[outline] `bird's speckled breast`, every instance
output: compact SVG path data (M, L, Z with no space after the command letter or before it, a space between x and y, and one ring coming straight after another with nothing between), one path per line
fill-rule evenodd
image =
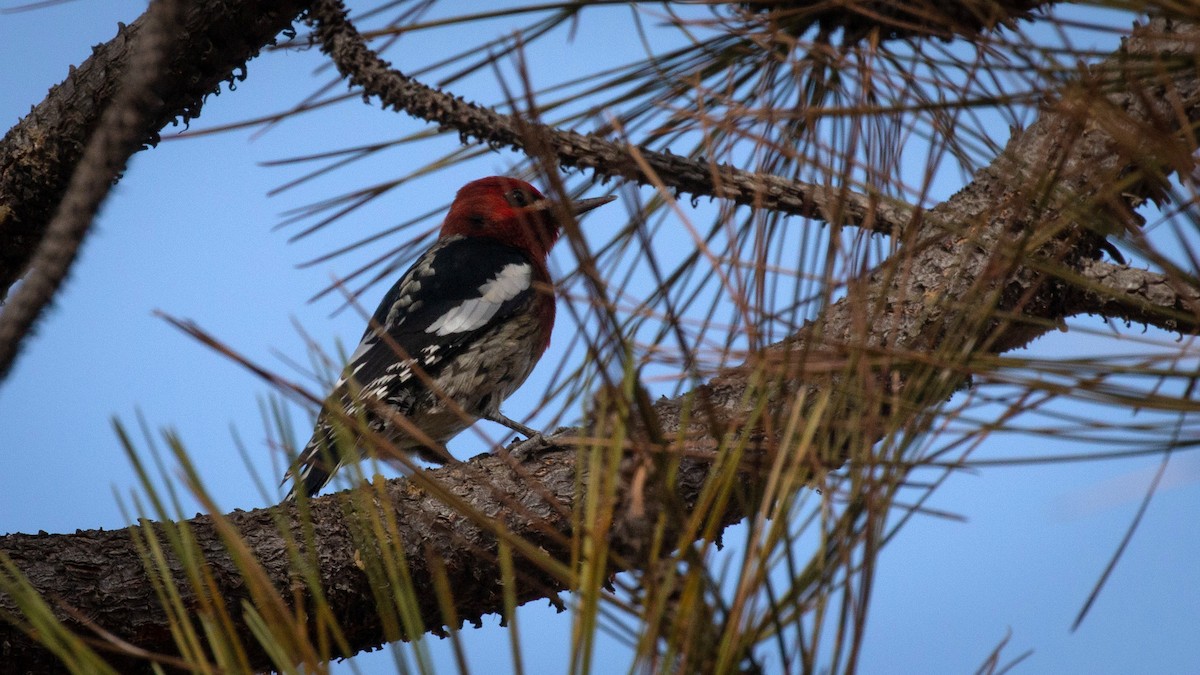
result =
M544 308L531 307L480 335L474 346L463 351L440 368L433 379L433 390L422 390L416 395L422 398L414 401L393 401L398 408L416 411L408 420L432 439L450 438L472 424L479 415L497 412L501 403L523 383L532 371L540 355L542 325L538 317ZM379 430L401 449L411 452L428 461L443 463L448 459L440 453L428 449L393 422L382 420ZM553 303L553 299L540 294L531 299L531 304Z

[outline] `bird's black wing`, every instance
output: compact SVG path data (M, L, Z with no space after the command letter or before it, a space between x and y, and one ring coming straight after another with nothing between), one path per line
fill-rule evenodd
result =
M421 256L385 296L346 367L345 374L361 387L364 394L379 395L374 390L389 383L393 377L409 381L412 365L419 366L428 376L434 376L442 364L454 356L479 333L509 318L532 301L537 291L534 287L535 269L528 256L520 250L489 239L475 238L455 238L440 243Z

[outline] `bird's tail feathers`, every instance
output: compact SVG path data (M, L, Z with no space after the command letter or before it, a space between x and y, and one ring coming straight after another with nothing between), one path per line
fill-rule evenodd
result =
M302 491L310 498L315 496L330 480L344 462L339 449L337 434L331 426L321 423L312 438L297 458L295 463L285 476L283 483L292 482L292 486L286 498L287 501L295 501L298 491Z

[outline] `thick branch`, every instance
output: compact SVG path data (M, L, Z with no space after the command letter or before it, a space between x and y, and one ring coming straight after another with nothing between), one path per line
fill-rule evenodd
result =
M91 56L48 92L48 96L0 140L0 294L4 293L25 271L91 134L113 97L126 70L135 38L147 19L143 16L129 26L121 26L113 40L94 48ZM220 0L188 4L172 62L167 67L160 111L148 119L139 135L140 143L156 144L158 131L174 120L189 120L199 115L205 96L218 91L221 82L243 78L245 63L288 27L309 2L305 0Z
M570 559L563 540L570 541L571 511L579 497L575 493L576 452L557 452L517 470L497 456L485 456L427 473L426 479L440 482L462 502L453 506L407 479L392 480L386 489L391 503L379 504L381 517L395 518L415 588L425 592L417 599L427 629L436 629L445 623L437 607L431 562L436 561L452 590L459 619L470 622L503 609L495 530L481 527L463 513L493 514L508 532L557 557ZM80 614L142 649L178 655L153 587L149 582L129 531L92 531L66 535L8 535L0 538L0 548L47 598L63 598ZM362 539L353 529L369 517L361 512L348 518L345 510L364 506L346 492L312 501L312 521L321 586L354 652L389 641L373 608L376 599L363 566ZM305 540L294 503L273 508L227 514L273 585L285 597L291 597L295 576L286 541ZM225 548L211 517L197 517L188 523L221 598L231 609L252 598L239 570ZM23 672L50 672L60 667L50 654L40 649L12 625L0 623L0 661ZM521 602L547 597L563 589L565 584L527 560L517 565L522 583L516 594ZM686 461L677 497L693 504L706 470L701 463ZM183 576L181 562L171 557L183 601L194 608L200 604ZM618 551L641 547L634 527L612 541ZM270 661L256 644L246 644L254 668L270 668ZM146 669L137 659L112 657L120 673ZM233 611L238 632L249 639L240 609ZM0 610L13 611L8 598L0 597ZM276 526L281 516L289 537L284 537ZM68 618L83 635L91 631Z
M163 82L164 66L174 44L181 9L179 0L155 0L146 13L146 23L138 33L138 41L126 77L111 106L104 111L97 131L91 138L38 248L25 281L0 309L0 380L7 375L22 342L63 281L96 214L116 179L124 170L131 155L139 149L146 121L156 113L162 101L159 91Z
M642 170L627 144L523 121L429 87L397 71L366 46L360 34L348 20L341 0L316 0L309 14L325 50L351 84L363 87L365 96L377 96L383 105L458 132L463 139L473 138L493 146L526 150L528 139L535 138L552 152L562 166L589 169L600 175L648 185L652 180ZM640 148L636 150L657 178L678 194L718 197L740 204L888 233L898 233L917 216L912 207L892 199L784 179L777 176L744 171L731 166Z

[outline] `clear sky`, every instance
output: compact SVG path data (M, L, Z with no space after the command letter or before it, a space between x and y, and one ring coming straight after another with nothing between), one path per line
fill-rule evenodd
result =
M394 194L314 237L289 244L294 229L275 229L283 212L317 199L403 174L420 166L397 151L272 198L268 193L307 169L263 167L264 162L414 133L421 123L354 101L302 116L262 133L242 131L187 140L171 140L138 155L108 202L71 277L0 391L5 471L0 472L0 532L63 532L128 524L114 493L127 502L138 483L110 425L114 416L136 431L139 413L150 429L176 429L222 509L266 506L232 441L234 428L262 476L273 488L279 460L264 447L260 403L268 393L266 385L153 316L156 310L192 320L255 360L289 373L285 359L308 363L298 325L331 352L338 341L352 348L364 325L354 311L333 315L337 300L308 301L332 279L355 268L347 259L300 269L296 265L351 240L447 202L459 185L475 177L505 172L518 158L494 152ZM1069 627L1127 528L1158 463L1158 458L987 469L952 476L928 506L962 515L966 522L917 516L882 554L862 664L864 672L972 672L1007 635L1006 657L1034 650L1017 673L1200 672L1200 461L1186 453L1175 458L1136 536L1085 623L1073 634ZM132 21L144 8L144 1L70 2L34 12L0 15L0 123L7 130L98 43L114 36L116 21ZM208 100L194 130L286 109L331 77L316 52L271 54L250 63L248 80ZM521 614L526 663L531 672L561 672L567 659L570 622L540 602ZM491 653L507 661L508 639L493 616L484 629L464 634L473 667L488 673ZM1033 355L1096 354L1114 347L1109 341L1073 333L1048 335L1033 346ZM1000 434L985 448L996 455L1080 452L1080 446ZM585 54L601 45L616 51L634 41L627 26L583 22L587 42L564 47ZM570 77L570 59L530 61L540 82ZM393 658L387 650L353 660L365 672L391 672ZM588 227L619 227L625 211L610 206L589 216ZM353 259L363 263L401 242L393 237ZM309 421L299 409L292 411L296 436L307 437ZM625 672L629 663L616 652L600 672ZM481 439L468 433L451 448L478 451ZM450 670L446 645L432 638L431 653ZM380 284L368 291L363 303L372 309L387 286ZM550 374L539 371L525 387L534 393ZM515 397L505 409L518 411L532 403ZM559 269L571 263L564 250L556 252ZM949 195L958 186L946 183L936 192ZM413 49L437 49L439 45L418 42Z

